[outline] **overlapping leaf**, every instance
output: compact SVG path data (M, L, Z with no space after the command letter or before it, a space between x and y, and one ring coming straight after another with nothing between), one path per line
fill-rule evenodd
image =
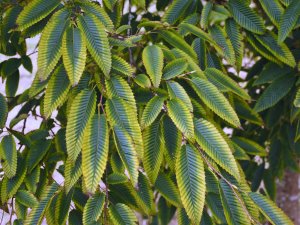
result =
M192 141L194 140L194 133L193 116L189 110L189 108L185 105L183 101L178 98L174 98L170 100L169 100L167 104L167 106L168 114L174 123L178 128L186 137Z
M154 183L158 175L163 158L164 148L164 140L162 137L162 132L160 120L157 120L151 125L145 129L143 133L144 145L144 153L143 164L146 172L151 182Z
M105 30L104 26L97 16L93 14L85 14L84 16L80 16L77 18L77 22L80 29L83 32L87 47L92 56L104 74L105 76L109 77L112 62L108 39Z
M1 93L0 95L0 128L3 128L5 125L8 113L8 106L4 97Z
M46 91L44 99L44 112L46 117L49 117L52 113L57 107L62 105L66 99L68 93L71 87L71 85L65 69L63 65L61 63L55 70L50 79Z
M194 120L195 128L195 137L197 142L200 146L206 153L209 156L218 164L223 168L229 173L238 179L239 177L239 172L237 164L230 149L228 145L217 129L209 121L202 119Z
M159 87L162 75L163 63L163 58L164 58L162 50L158 46L154 45L150 46L147 46L143 51L142 57L144 65L148 74L149 75L154 87Z
M152 124L159 114L161 112L164 102L165 99L159 96L154 96L147 104L143 112L143 114L141 120L141 127L144 128L145 128Z
M95 224L101 215L104 206L105 200L105 195L101 193L98 192L89 198L84 208L83 213L83 225L88 225Z
M179 152L176 161L176 177L181 198L184 207L190 219L196 224L200 223L201 218L204 205L206 184L205 183L205 179L204 166L200 154L196 151L190 146L186 144Z
M202 101L219 116L231 124L239 128L240 124L238 117L226 98L222 95L216 87L208 81L204 80L205 79L197 78L196 77L191 80L192 85L196 92L199 96Z
M0 151L1 165L5 175L6 176L9 178L11 178L15 176L17 169L17 153L16 144L14 139L12 135L8 135L3 137L1 142L0 145Z
M65 32L63 39L62 48L62 53L64 65L66 69L71 84L76 85L79 81L83 72L85 67L86 55L86 44L83 33L80 29L73 27L69 27Z
M109 141L109 131L105 116L103 115L94 115L85 132L83 144L82 149L82 169L84 181L86 186L90 193L95 192L97 188L106 167L108 157Z
M51 72L55 67L62 53L62 45L63 37L65 29L69 26L70 22L69 18L69 11L66 9L61 9L54 14L49 21L44 29L40 39L38 59L37 63L38 67L38 71L37 73L38 77L42 79L46 79Z
M75 162L76 159L81 149L83 140L84 132L94 113L96 106L96 96L94 92L87 89L84 89L77 95L73 102L70 110L69 119L67 123L66 134L66 140L68 156L71 162Z
M50 1L46 0L31 0L30 3L26 5L19 15L17 19L18 29L21 30L25 29L34 24L38 22L42 19L46 17L48 15L60 4L60 0L54 0Z

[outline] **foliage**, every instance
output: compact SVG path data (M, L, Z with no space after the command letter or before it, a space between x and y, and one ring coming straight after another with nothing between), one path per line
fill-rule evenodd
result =
M14 1L0 0L1 19L0 53L10 57L0 63L1 80L5 82L5 94L0 94L0 126L1 142L0 147L1 171L0 175L1 211L16 215L14 224L41 224L44 218L48 224L142 224L143 220L152 225L167 224L174 218L181 224L259 224L268 220L273 224L292 224L291 220L275 205L276 187L275 182L287 168L299 171L297 161L300 155L300 90L299 86L300 52L300 1L256 0L251 5L249 0L210 1L188 0L104 0L100 2L85 0L18 0ZM21 93L17 92L19 84L21 66L32 73L31 53L27 52L26 39L41 34L38 46L37 72L30 88ZM42 118L39 129L24 133L28 117ZM10 123L8 119L16 106L21 107ZM64 182L57 182L58 173ZM225 128L232 130L229 134L224 133ZM22 129L17 129L15 124L21 124ZM253 65L244 62L250 61Z

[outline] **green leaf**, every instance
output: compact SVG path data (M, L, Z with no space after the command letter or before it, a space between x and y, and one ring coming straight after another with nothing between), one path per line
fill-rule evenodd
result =
M280 20L282 16L284 10L282 6L278 0L259 0L264 10L272 22L277 27L279 26Z
M83 225L90 225L95 224L100 217L104 206L105 200L105 195L102 193L98 192L93 195L93 196L89 198L84 208L83 213Z
M86 55L86 44L83 33L80 29L73 27L69 27L65 32L63 39L62 48L62 52L64 67L66 68L67 74L72 85L77 85L81 77L85 67Z
M113 224L124 225L135 225L137 221L137 219L134 213L129 207L124 204L119 203L115 205L110 205L109 210L109 216L113 223Z
M100 68L106 77L109 77L112 62L111 58L111 54L108 40L104 25L102 23L96 15L92 14L86 14L83 16L78 16L77 20L78 26L83 33L89 51L93 58Z
M65 162L65 167L64 172L65 182L64 184L66 193L68 193L71 189L76 183L81 176L82 174L82 158L81 154L75 159L77 160L73 163L68 157Z
M39 202L38 201L34 195L28 191L24 190L20 190L16 193L15 197L17 201L28 208L32 208L36 206Z
M138 177L138 173L139 163L134 143L131 137L128 133L124 128L118 126L114 126L113 131L114 129L114 136L115 144L117 148L119 155L126 168L127 169L131 179L132 184L134 185L137 183Z
M84 132L94 113L96 106L96 96L95 92L87 89L84 89L77 95L73 101L68 117L69 119L67 123L66 132L66 140L68 156L71 162L75 162L78 155L81 150Z
M41 197L40 203L36 205L29 214L25 221L24 220L24 225L36 225L41 223L46 209L49 203L54 196L56 191L57 191L59 186L55 183L54 183L50 186L48 186L46 190Z
M125 129L132 139L135 146L135 150L140 158L144 157L143 156L143 142L142 138L141 131L137 118L137 114L136 114L135 110L132 110L132 107L128 107L129 103L119 98L113 97L112 99L108 99L106 102L106 107L105 107L107 118L110 123L111 126L115 126L115 125L121 128Z
M155 183L155 187L164 198L173 205L180 208L181 206L180 196L179 191L177 188L177 187L171 179L170 177L163 173L159 173Z
M230 174L234 176L235 178L239 179L239 172L237 164L229 147L226 141L212 123L203 119L194 120L195 128L195 137L197 142L204 151L210 157L218 164Z
M278 35L278 42L283 42L289 34L293 29L297 22L298 18L300 14L300 5L298 1L297 0L293 0L288 6L283 13L283 14L280 19Z
M64 8L55 13L51 18L44 29L40 40L38 58L37 62L38 68L37 76L42 79L45 80L51 72L55 67L61 56L62 52L62 45L63 37L65 29L69 26L70 22L69 18L69 11Z
M67 194L64 190L60 190L60 191L55 202L52 202L56 204L55 205L54 213L55 219L56 224L66 224L66 221L69 215L69 210L71 203L71 202L73 195L73 191L71 191L68 193ZM51 211L52 216L53 218L53 211ZM47 210L51 210L49 206ZM46 216L47 218L47 215Z
M100 7L96 2L82 1L77 1L76 4L77 4L86 12L94 15L100 20L107 30L112 31L113 31L114 27L114 25L108 14L106 12L104 8Z
M129 63L128 63L122 58L118 56L114 55L112 55L112 72L114 72L122 74L128 76L128 77L132 77L134 72L133 69Z
M31 172L39 163L45 156L50 148L51 144L51 140L40 140L35 142L34 142L31 146L30 150L27 155L27 159L28 172Z
M300 107L300 89L298 89L298 90L295 97L294 102L293 102L295 107Z
M46 17L48 15L59 5L61 1L59 0L54 0L50 1L46 0L31 0L24 8L19 15L16 22L18 26L18 30L23 30L38 22L42 19Z
M147 214L150 215L154 213L155 211L155 205L154 198L154 194L150 185L150 183L145 175L141 172L139 172L138 182L137 186L139 191L137 191L138 196L140 197L138 203L141 204Z
M71 85L64 67L61 63L54 71L49 81L46 91L44 99L44 111L45 115L47 118L51 116L52 112L58 107L62 105L66 99L69 91L71 87Z
M290 74L286 76L284 76L276 80L264 90L264 91L257 101L255 105L254 109L256 112L260 112L273 106L277 103L286 95L287 95L293 86L295 81L295 77Z
M196 77L191 80L192 86L202 101L219 116L228 122L236 127L240 127L240 124L239 119L234 110L228 101L213 84L201 78Z
M8 135L3 137L1 142L0 145L0 151L1 165L5 175L6 176L9 178L11 178L15 176L17 169L17 153L16 144L14 139L12 135Z
M26 168L26 164L24 163L24 159L20 157L18 157L17 164L17 168L16 175L13 177L9 179L8 177L4 177L2 181L1 188L1 202L5 202L10 198L12 198L15 193L16 193L23 182L26 175L27 170Z
M172 30L160 30L159 33L165 41L174 47L179 49L186 53L186 54L194 60L197 59L197 55L196 54L190 45L186 42L184 38L177 33L176 31ZM184 26L189 25L185 23L180 26L185 29L187 28ZM193 26L192 24L191 26Z
M20 76L19 70L15 70L17 71L9 75L6 79L5 90L6 96L10 98L15 97L16 93L18 89L19 84Z
M143 133L144 147L144 153L143 164L146 172L151 182L151 183L155 183L156 179L158 175L163 158L164 148L164 141L162 137L162 133L160 120L157 120L145 129Z
M178 83L174 81L169 81L167 82L167 86L169 94L169 95L171 99L176 98L180 99L180 100L186 104L189 109L190 112L193 112L193 106L191 100L189 96L183 87Z
M243 36L239 26L233 19L227 19L225 22L225 31L233 47L236 61L235 65L238 71L241 69L243 60L244 52L244 47Z
M128 181L128 177L126 175L119 173L114 173L110 174L107 178L108 185L109 184L114 184L127 183Z
M282 210L275 205L275 203L270 200L266 197L258 193L252 193L248 193L251 198L259 208L265 217L266 216L271 223L275 225L290 225L294 224Z
M158 88L160 84L161 78L162 77L163 61L164 57L161 48L155 45L150 45L152 46L147 46L143 51L142 55L142 59L148 75L149 75L154 87Z
M172 61L165 66L163 70L163 78L164 80L168 80L182 74L187 68L188 67L187 60L183 58L179 58Z
M209 23L209 17L211 10L212 12L213 7L213 3L211 2L207 2L204 6L202 10L200 24L203 29L206 29L208 27Z
M157 117L161 111L163 107L164 101L165 99L161 97L157 96L154 96L147 104L143 112L143 114L141 120L141 125L142 129L143 129L151 125Z
M232 65L235 65L235 54L234 49L231 42L230 41L227 36L224 29L223 29L219 26L215 25L215 26L209 28L209 32L211 35L213 39L219 45L222 50L223 51L218 50L219 54L224 55L225 59Z
M228 4L228 5L233 17L238 24L248 30L254 33L261 34L265 33L265 29L264 24L262 19L254 10L250 8L247 2L248 1L240 0L230 0Z
M109 143L109 129L106 120L105 116L103 115L94 115L85 132L83 144L82 149L82 169L84 181L87 188L90 193L94 193L96 190L106 167L108 157Z
M277 39L276 35L274 33L270 32L267 32L263 35L255 35L255 38L269 51L279 60L284 63L290 66L291 67L295 67L296 65L295 59L293 55L288 47L285 43L277 43L276 39Z
M134 79L134 80L136 83L137 84L143 88L150 88L151 86L151 82L147 75L143 74L138 74Z
M226 75L221 71L217 69L213 68L208 68L205 70L205 74L207 78L211 83L215 84L215 86L222 90L226 91L230 91L243 98L243 99L250 100L250 97L247 92L236 83L227 75Z
M172 24L176 23L176 22L183 14L186 9L187 9L191 2L191 0L174 0L169 6L165 12L163 17L162 20L164 22L168 22L166 23Z
M222 204L224 209L224 213L227 221L229 225L240 224L251 225L251 223L243 207L231 188L224 180L221 180L220 183L221 191L220 189L221 194Z
M238 137L234 136L232 139L232 141L236 143L238 145L249 154L251 155L266 156L267 156L267 154L266 150L262 146L255 142L249 139L242 137Z
M167 106L168 114L174 123L177 127L186 137L192 141L194 140L194 133L193 116L189 109L182 100L181 100L177 98L172 98L174 99L169 100L167 104Z
M181 133L171 119L167 116L163 116L162 123L162 133L165 145L165 150L166 160L173 171L175 168L176 156L178 151L180 151L182 143L182 135Z
M1 129L5 127L6 119L7 121L8 110L8 106L4 96L0 93L0 127Z
M204 205L206 184L205 183L205 179L204 166L200 154L196 151L190 147L192 146L187 145L178 152L178 155L176 161L176 177L181 198L184 207L190 219L196 224L200 223L201 218Z

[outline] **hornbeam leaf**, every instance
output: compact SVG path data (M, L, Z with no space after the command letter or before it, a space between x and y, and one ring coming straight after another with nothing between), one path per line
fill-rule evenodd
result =
M65 185L64 183L66 193L68 193L78 180L82 174L82 158L81 154L75 159L77 160L73 163L69 158L66 159L65 164L64 174L65 180Z
M240 127L240 122L238 117L236 113L228 101L216 87L208 81L201 78L195 77L191 80L192 82L192 86L202 101L219 116L228 122L236 127Z
M279 26L280 20L282 16L284 9L278 0L259 0L264 10L272 22L277 27Z
M280 19L278 35L278 42L283 42L289 34L293 29L296 24L300 14L300 5L298 0L293 0L288 6L285 10L283 14Z
M62 52L64 67L66 68L67 74L72 85L76 85L79 81L81 77L85 67L86 55L86 44L83 33L80 29L73 27L69 27L65 32L63 39L62 48Z
M152 124L159 114L161 112L164 102L165 99L159 96L154 96L147 104L143 112L143 114L141 120L141 127L144 128L145 128Z
M143 164L146 172L151 182L151 183L155 183L155 181L158 175L163 158L164 148L164 142L163 142L161 126L160 120L157 120L145 129L143 133L144 147L144 153Z
M93 196L89 198L84 208L83 213L83 225L90 225L95 224L101 215L105 202L105 195L102 193L98 192L93 195Z
M61 1L59 0L50 0L52 1L44 0L31 0L24 8L19 15L16 22L18 26L18 30L23 30L38 22L44 18L48 15L59 5Z
M157 45L153 45L151 46L147 46L143 51L142 57L143 61L145 67L147 72L149 75L154 87L158 88L159 87L162 75L163 63L163 57L164 59L163 53L160 47L156 46Z
M228 5L232 14L233 17L238 24L248 30L254 33L261 34L265 33L265 29L263 21L261 17L252 9L250 7L247 2L248 1L240 0L229 0L229 4Z
M35 196L31 193L28 191L24 190L20 190L16 193L15 197L18 202L25 206L29 208L33 208L35 206L39 203Z
M109 216L113 224L124 225L135 225L137 221L137 219L134 213L129 207L124 204L119 203L115 205L110 205L109 210Z
M227 221L229 225L240 224L251 225L251 223L243 207L231 188L224 180L220 180L220 190L223 208L224 208L224 213Z
M181 59L176 59L172 61L165 66L163 70L163 79L168 80L177 76L183 73L187 68L188 67L187 60L183 58L179 58Z
M258 193L254 193L252 192L248 194L251 198L259 208L260 210L267 219L274 225L290 225L294 224L282 210L275 205L275 203L270 200L266 197Z
M8 135L3 137L1 142L0 145L0 155L2 168L4 172L5 176L6 176L9 178L11 178L15 176L17 169L17 153L16 144L14 139L12 135Z
M188 106L186 106L184 102L178 98L174 98L170 100L169 100L167 104L167 106L168 114L174 123L177 127L186 137L192 141L194 140L194 133L193 116L191 112L189 110Z
M277 103L286 95L287 95L293 86L295 81L295 77L290 74L286 75L277 79L266 88L263 93L259 98L256 103L254 109L256 112L260 112L273 106Z
M62 105L66 99L71 86L69 79L64 67L61 63L54 71L49 81L46 91L44 99L44 112L46 117L48 118L57 107Z
M84 89L77 95L73 101L68 117L69 119L67 123L66 132L66 144L67 148L68 156L71 162L75 162L76 159L81 149L84 133L85 130L94 113L96 106L96 96L95 92L87 89Z
M47 187L46 191L42 194L40 202L35 206L29 214L24 222L24 225L37 225L41 223L46 209L48 205L51 200L55 195L55 193L58 189L59 186L55 183L54 182L51 186Z
M96 2L82 1L77 1L76 4L77 4L86 12L94 15L98 17L98 18L102 23L105 27L107 29L111 31L113 31L114 27L114 25L108 14L106 13L105 9L99 6Z
M276 39L277 39L275 34L270 31L268 32L267 32L263 35L254 35L255 37L258 41L262 45L269 51L279 60L284 63L290 66L291 67L295 67L296 65L295 59L293 55L288 47L285 43L277 43Z
M134 185L137 183L138 177L138 171L139 163L137 155L135 148L135 146L131 137L128 133L124 128L118 126L114 126L114 138L117 149L120 157L126 168L127 169L131 179L132 184Z
M170 98L177 98L181 100L186 104L190 111L191 112L193 112L193 108L191 100L189 96L183 87L178 83L174 81L168 81L167 84L167 86Z
M219 132L214 126L213 124L208 121L203 119L194 120L195 128L195 137L197 142L200 146L206 153L210 157L218 164L223 168L229 173L238 179L239 179L239 172L237 164L231 151L227 143Z
M98 186L105 169L108 157L109 139L109 131L105 116L103 115L94 115L85 132L82 150L82 168L83 176L86 187L90 193L94 193Z
M230 91L243 98L243 99L250 100L250 97L246 91L242 88L233 80L228 76L226 75L221 71L217 69L213 68L207 68L204 72L209 81L213 83L214 85L220 89L222 89L225 91Z
M70 22L69 18L69 11L64 8L55 13L51 18L44 29L40 40L38 58L37 64L38 66L38 70L37 74L39 78L45 80L51 72L55 67L61 55L62 49L62 42L65 29L69 26Z
M79 28L83 32L85 40L87 44L87 47L92 56L106 77L109 77L112 62L108 39L105 30L105 28L101 21L93 14L86 14L83 16L78 16L77 21Z
M54 212L55 222L57 222L53 224L66 224L67 217L69 216L69 210L71 203L71 202L73 195L73 193L75 192L71 191L68 193L67 194L64 190L60 190L59 194L55 196L57 196L58 197L54 200L56 201L51 202L51 205L54 204ZM51 211L52 216L50 215L52 218L53 216L53 211ZM52 210L49 206L47 210ZM47 217L47 211L46 213L46 219ZM48 213L49 215L49 212Z
M181 206L182 208L179 191L177 188L177 187L170 177L163 173L159 173L155 183L155 187L164 198L173 205L180 208Z
M299 88L296 94L296 98L295 96L294 102L293 102L296 107L300 107L300 90Z
M207 2L204 6L202 10L200 24L203 29L206 29L209 23L209 17L211 10L212 12L213 7L213 3L211 2Z
M206 190L204 167L203 162L199 153L190 146L187 145L178 152L178 155L176 161L176 177L182 202L182 203L189 217L195 224L199 224L201 219L205 200L205 188Z
M15 193L16 193L23 182L27 171L26 164L24 161L24 159L18 156L17 163L17 168L16 175L13 177L9 179L9 178L5 176L2 181L1 188L1 202L6 202L6 200L13 197Z
M3 95L1 93L0 95L0 128L3 128L5 125L7 119L8 111L8 106L6 101Z
M115 125L121 128L125 129L132 139L135 147L135 149L139 157L142 158L143 156L143 143L141 131L137 118L136 110L132 110L132 107L128 107L129 103L124 100L120 98L114 97L110 98L112 99L107 99L106 103L106 107L105 109L108 121L109 121L111 126L115 126Z
M174 24L181 16L188 7L190 5L191 1L192 0L174 0L170 5L165 12L163 17L162 20L164 22L166 22L170 24Z

